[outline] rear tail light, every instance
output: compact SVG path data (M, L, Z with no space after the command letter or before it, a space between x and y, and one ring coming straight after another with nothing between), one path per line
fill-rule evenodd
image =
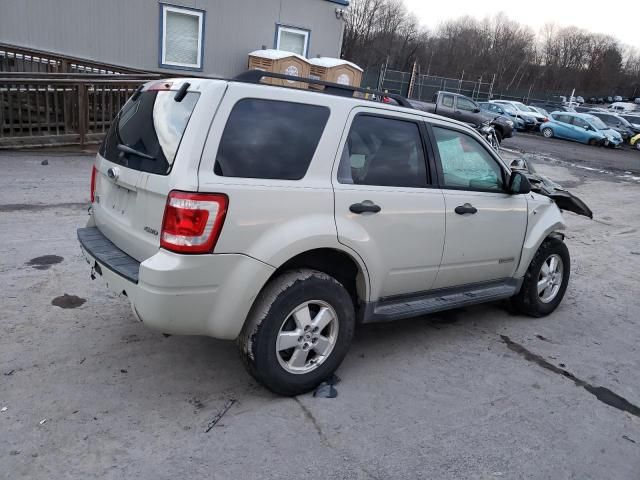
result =
M160 246L168 250L180 253L211 253L215 246L224 222L228 205L228 197L223 194L207 194L172 191L168 197L161 230Z
M91 203L94 203L95 199L96 180L97 170L95 166L95 164L92 168L91 178L90 189L90 199Z

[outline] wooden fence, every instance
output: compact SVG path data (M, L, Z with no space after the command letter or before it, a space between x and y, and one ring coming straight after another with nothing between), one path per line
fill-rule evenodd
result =
M26 48L8 44L0 43L0 72L59 73L82 74L147 74L146 71L97 62L70 56L59 55L34 49Z
M162 77L153 73L25 48L0 43L0 148L14 148L39 146L99 143L108 129L111 121L135 89L141 84Z
M31 74L8 75L0 73L0 148L16 148L28 146L39 146L99 143L108 129L111 121L133 92L139 85L154 78L125 75L77 75L73 76L50 74L43 75Z

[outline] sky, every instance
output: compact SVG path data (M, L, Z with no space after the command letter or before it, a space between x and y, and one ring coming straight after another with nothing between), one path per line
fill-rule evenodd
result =
M480 19L503 12L511 19L532 27L537 33L544 24L552 22L560 26L572 25L593 32L613 35L625 44L640 48L640 24L638 3L625 0L614 2L590 2L586 0L569 0L543 1L539 0L490 2L478 0L456 0L448 2L433 0L404 0L409 10L415 14L422 25L430 29L435 28L440 22L465 15L469 15Z

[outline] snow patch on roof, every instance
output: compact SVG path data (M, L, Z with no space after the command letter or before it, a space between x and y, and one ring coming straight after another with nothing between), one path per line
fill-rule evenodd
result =
M363 71L360 67L353 63L342 59L333 58L329 57L321 57L317 58L312 58L308 60L310 64L321 67L328 68L334 67L342 65L348 65L362 72Z
M304 57L295 53L281 50L273 49L262 49L254 51L249 54L251 56L273 60L277 60L290 57L295 57L306 61L308 60Z

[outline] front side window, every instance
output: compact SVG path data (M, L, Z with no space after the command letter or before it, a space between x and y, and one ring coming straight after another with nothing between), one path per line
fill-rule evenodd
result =
M201 70L202 64L204 21L204 11L161 4L161 38L160 67Z
M474 103L469 100L462 97L458 97L457 101L457 105L458 109L472 112L475 111L476 107Z
M503 191L504 187L504 177L503 170L497 162L476 139L464 133L434 126L433 129L440 158L445 188L476 190Z
M517 115L517 111L516 111L515 107L509 104L501 104L502 108L508 113L512 115Z
M303 56L307 56L309 43L309 36L310 32L307 30L297 28L278 25L277 30L276 42L275 49L291 52Z
M583 128L588 127L588 125L586 121L578 117L573 117L573 124L574 126Z
M327 107L280 101L248 98L241 100L233 107L222 135L215 163L214 171L218 176L288 180L298 180L304 177L314 155L328 119L330 111Z
M424 150L418 124L409 121L365 115L357 115L353 122L343 152L338 172L338 182L346 184L369 185L395 187L423 188L427 186L427 176Z

